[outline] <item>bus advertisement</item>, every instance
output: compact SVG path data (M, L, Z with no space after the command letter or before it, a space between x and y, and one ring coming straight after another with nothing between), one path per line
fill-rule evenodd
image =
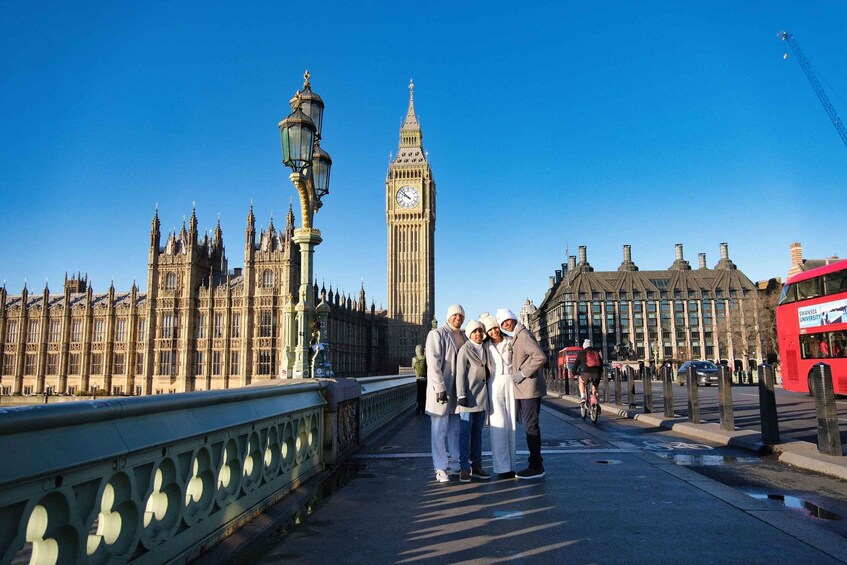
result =
M785 282L776 311L778 344L782 369L782 383L785 390L809 394L812 371L815 365L823 362L831 367L834 394L847 394L847 260L842 260L792 276Z

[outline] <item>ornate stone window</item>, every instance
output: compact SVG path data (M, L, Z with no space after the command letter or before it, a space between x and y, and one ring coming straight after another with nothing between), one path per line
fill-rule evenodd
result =
M263 272L262 277L262 286L265 288L273 288L274 284L274 274L272 270L268 269Z
M175 290L177 285L177 277L175 273L167 273L165 276L165 290Z

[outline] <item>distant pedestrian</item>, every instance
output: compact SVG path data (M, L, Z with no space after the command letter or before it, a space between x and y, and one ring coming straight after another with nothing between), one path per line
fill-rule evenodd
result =
M467 323L465 332L469 340L459 349L456 367L456 380L457 410L460 415L460 482L470 482L472 476L479 479L488 480L491 476L482 468L482 432L489 407L489 400L487 383L489 375L488 354L483 342L485 335L483 325L475 319Z
M517 322L517 318L512 311L502 308L497 311L497 320L502 331L513 338L512 359L514 389L520 415L526 435L527 446L529 451L528 467L516 473L517 479L535 479L545 476L541 452L540 410L542 397L546 395L546 384L540 370L548 360L531 332L525 327Z
M426 403L426 359L423 353L423 349L421 345L416 345L415 350L416 354L412 359L412 365L416 376L417 392L417 415L424 415Z
M456 410L455 374L458 350L466 341L461 329L464 319L464 309L459 304L448 307L447 321L444 326L430 331L427 337L425 348L427 374L426 413L431 417L431 449L436 478L437 482L449 482L449 474L459 474L460 469L448 467L448 451L454 458L459 456L460 420Z
M488 349L491 376L489 384L490 417L489 419L493 472L497 474L499 479L510 479L515 477L516 465L516 446L515 435L517 415L514 387L512 376L512 338L502 334L496 318L490 315L483 315L481 319L489 339L485 343Z

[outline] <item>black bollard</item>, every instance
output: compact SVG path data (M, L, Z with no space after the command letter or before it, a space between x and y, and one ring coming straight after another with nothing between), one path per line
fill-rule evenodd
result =
M601 379L603 383L603 392L604 396L603 399L603 403L608 403L611 397L610 390L609 380L609 376L605 369L601 373Z
M618 407L622 405L621 379L621 370L618 368L614 368L615 392L615 403Z
M774 390L775 377L773 367L767 364L763 364L758 366L758 384L762 439L763 442L769 444L775 444L780 442L777 409Z
M564 368L563 366L564 393L566 396L570 394L570 378L569 371L566 366Z
M832 381L831 369L829 365L824 363L818 363L813 367L811 379L812 391L815 401L817 419L818 441L818 450L822 453L835 456L841 456L842 452L836 407Z
M732 395L732 374L729 368L722 364L719 369L719 380L718 384L719 390L719 407L720 427L722 430L735 431Z
M671 367L667 365L663 365L661 369L661 373L663 384L663 394L664 416L668 418L674 418L674 412L673 387Z
M628 409L635 409L636 407L636 372L631 366L627 366L626 370L627 374L628 382Z
M643 381L642 382L644 398L644 413L653 413L652 383L652 368L646 366Z
M699 402L699 385L696 370L693 366L689 366L686 377L687 377L688 401L688 418L689 422L697 424L700 423Z

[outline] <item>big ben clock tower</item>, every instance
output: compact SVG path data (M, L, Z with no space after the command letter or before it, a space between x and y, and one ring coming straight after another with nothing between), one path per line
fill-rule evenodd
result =
M400 130L399 151L390 164L386 180L386 208L388 235L388 316L421 327L416 336L408 336L416 343L422 344L434 318L434 247L436 188L432 176L432 172L422 145L422 132L415 113L413 92L414 86L410 80L409 89L409 104L404 123Z

